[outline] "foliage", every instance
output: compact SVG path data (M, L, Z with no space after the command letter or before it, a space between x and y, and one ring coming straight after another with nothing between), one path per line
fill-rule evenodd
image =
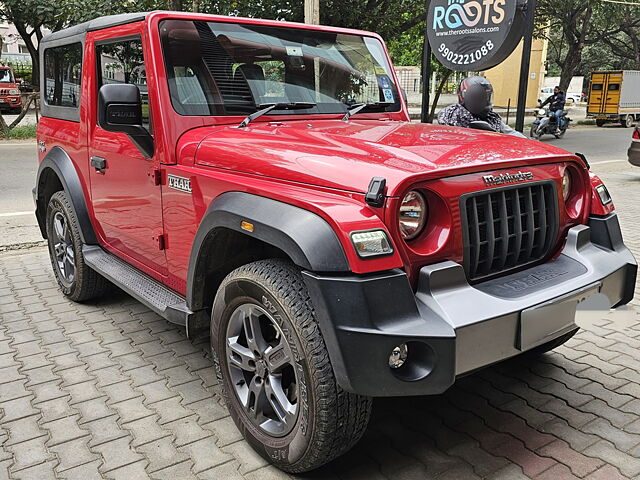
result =
M24 126L18 126L7 132L4 136L0 132L0 138L7 139L16 139L14 140L23 139L30 139L36 137L36 125L26 125Z

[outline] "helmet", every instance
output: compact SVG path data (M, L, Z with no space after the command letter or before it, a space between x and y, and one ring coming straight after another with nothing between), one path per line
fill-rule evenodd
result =
M481 116L485 115L491 111L492 107L493 88L491 84L486 78L478 76L474 76L465 79L461 82L458 91L459 103L465 107L469 111L473 114Z

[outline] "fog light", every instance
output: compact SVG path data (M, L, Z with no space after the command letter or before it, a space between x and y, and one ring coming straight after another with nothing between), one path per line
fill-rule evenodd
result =
M355 232L351 234L351 240L358 255L362 258L393 254L393 249L385 231L381 230L371 231Z
M393 369L397 369L403 366L407 360L408 354L408 349L407 344L402 344L394 348L389 358L389 367Z

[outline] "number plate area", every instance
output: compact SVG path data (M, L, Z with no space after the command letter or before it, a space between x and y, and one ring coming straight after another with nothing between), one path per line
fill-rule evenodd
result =
M596 282L578 290L522 311L520 318L519 333L516 340L516 345L519 350L525 351L550 341L576 328L575 319L577 305L588 297L599 292L602 282Z

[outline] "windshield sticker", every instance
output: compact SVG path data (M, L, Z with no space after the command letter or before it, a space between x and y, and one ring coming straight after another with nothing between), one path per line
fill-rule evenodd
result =
M391 87L390 82L388 77L385 75L378 77L378 81L381 88L386 89L392 88Z
M301 47L293 46L286 46L286 51L288 56L294 56L299 57L303 56L302 48Z
M383 93L385 101L385 102L394 103L395 103L395 101L393 93L391 89L383 89Z
M382 66L378 65L374 65L374 71L376 75L386 75L386 71L385 70Z

